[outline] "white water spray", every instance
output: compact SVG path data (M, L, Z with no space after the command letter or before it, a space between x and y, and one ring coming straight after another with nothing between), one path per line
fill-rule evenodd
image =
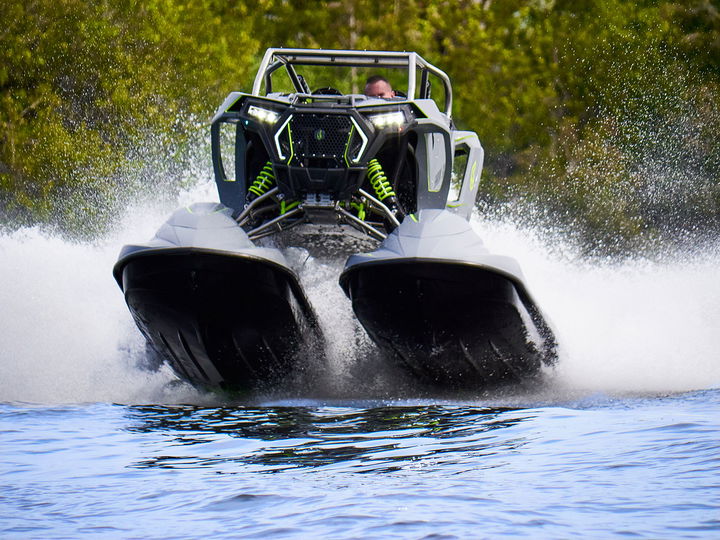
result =
M168 367L153 372L140 368L145 359L145 344L128 311L119 288L112 277L112 269L122 244L149 239L172 210L161 206L130 209L116 235L104 240L102 244L73 243L44 233L36 229L26 229L7 235L0 235L0 392L0 402L62 403L103 402L135 403L198 400L197 392L184 385L174 384L175 378ZM204 183L194 192L203 196L209 191Z
M720 386L720 355L714 340L720 328L720 281L716 277L720 255L715 245L702 256L659 263L639 262L592 264L562 254L561 240L550 253L545 240L511 225L475 220L474 225L491 251L516 257L523 268L531 292L554 326L558 335L561 356L554 384L560 392L671 392ZM117 234L98 245L72 243L29 229L0 237L0 402L78 403L95 401L128 403L197 401L203 398L183 385L172 384L174 377L167 368L156 371L143 370L144 345L110 272L122 244L149 239L173 208L164 208L131 208ZM330 370L342 380L337 393L352 384L351 366L364 358L367 344L336 281L341 267L310 260L303 270L303 283L327 334ZM212 183L205 183L181 197L179 204L216 199Z
M522 265L531 292L555 328L560 346L560 359L557 369L557 384L568 389L607 392L668 392L720 387L720 359L716 339L720 326L720 282L717 278L717 268L720 261L718 246L708 246L702 255L675 254L661 262L638 260L619 262L588 262L572 256L572 251L560 242L536 238L531 231L521 230L506 224L476 222L475 226L491 251L514 256Z

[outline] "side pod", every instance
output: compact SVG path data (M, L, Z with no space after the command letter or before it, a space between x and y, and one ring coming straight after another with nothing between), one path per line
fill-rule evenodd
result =
M444 210L427 209L406 218L374 252L350 256L340 279L341 286L352 301L354 311L371 338L384 352L398 360L407 369L426 382L451 388L476 388L506 382L515 382L537 375L543 365L555 362L555 338L549 326L527 291L517 262L512 258L490 254L466 220Z
M199 203L175 212L148 244L124 246L113 272L137 325L153 349L159 352L181 378L197 386L212 389L245 389L286 379L296 373L298 355L309 347L322 349L322 339L314 312L302 290L298 279L278 250L254 246L230 215L231 209L213 203Z

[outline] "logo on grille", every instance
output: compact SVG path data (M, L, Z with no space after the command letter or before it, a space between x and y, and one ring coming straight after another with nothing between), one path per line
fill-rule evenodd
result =
M324 129L318 129L314 132L314 136L316 140L320 141L326 138L326 134Z

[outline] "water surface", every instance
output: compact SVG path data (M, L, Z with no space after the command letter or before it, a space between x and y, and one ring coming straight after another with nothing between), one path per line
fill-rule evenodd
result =
M1 477L0 532L4 538L128 537L309 538L495 538L503 536L543 538L582 537L711 538L720 534L720 392L708 391L666 396L611 398L596 395L581 402L514 408L476 404L370 403L331 404L313 403L208 406L128 405L23 406L6 404L0 408Z

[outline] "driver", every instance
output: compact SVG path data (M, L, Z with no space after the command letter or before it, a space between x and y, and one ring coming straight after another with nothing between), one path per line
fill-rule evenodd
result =
M364 94L369 97L374 97L388 99L395 97L396 93L386 78L379 75L375 75L368 78L365 85Z

